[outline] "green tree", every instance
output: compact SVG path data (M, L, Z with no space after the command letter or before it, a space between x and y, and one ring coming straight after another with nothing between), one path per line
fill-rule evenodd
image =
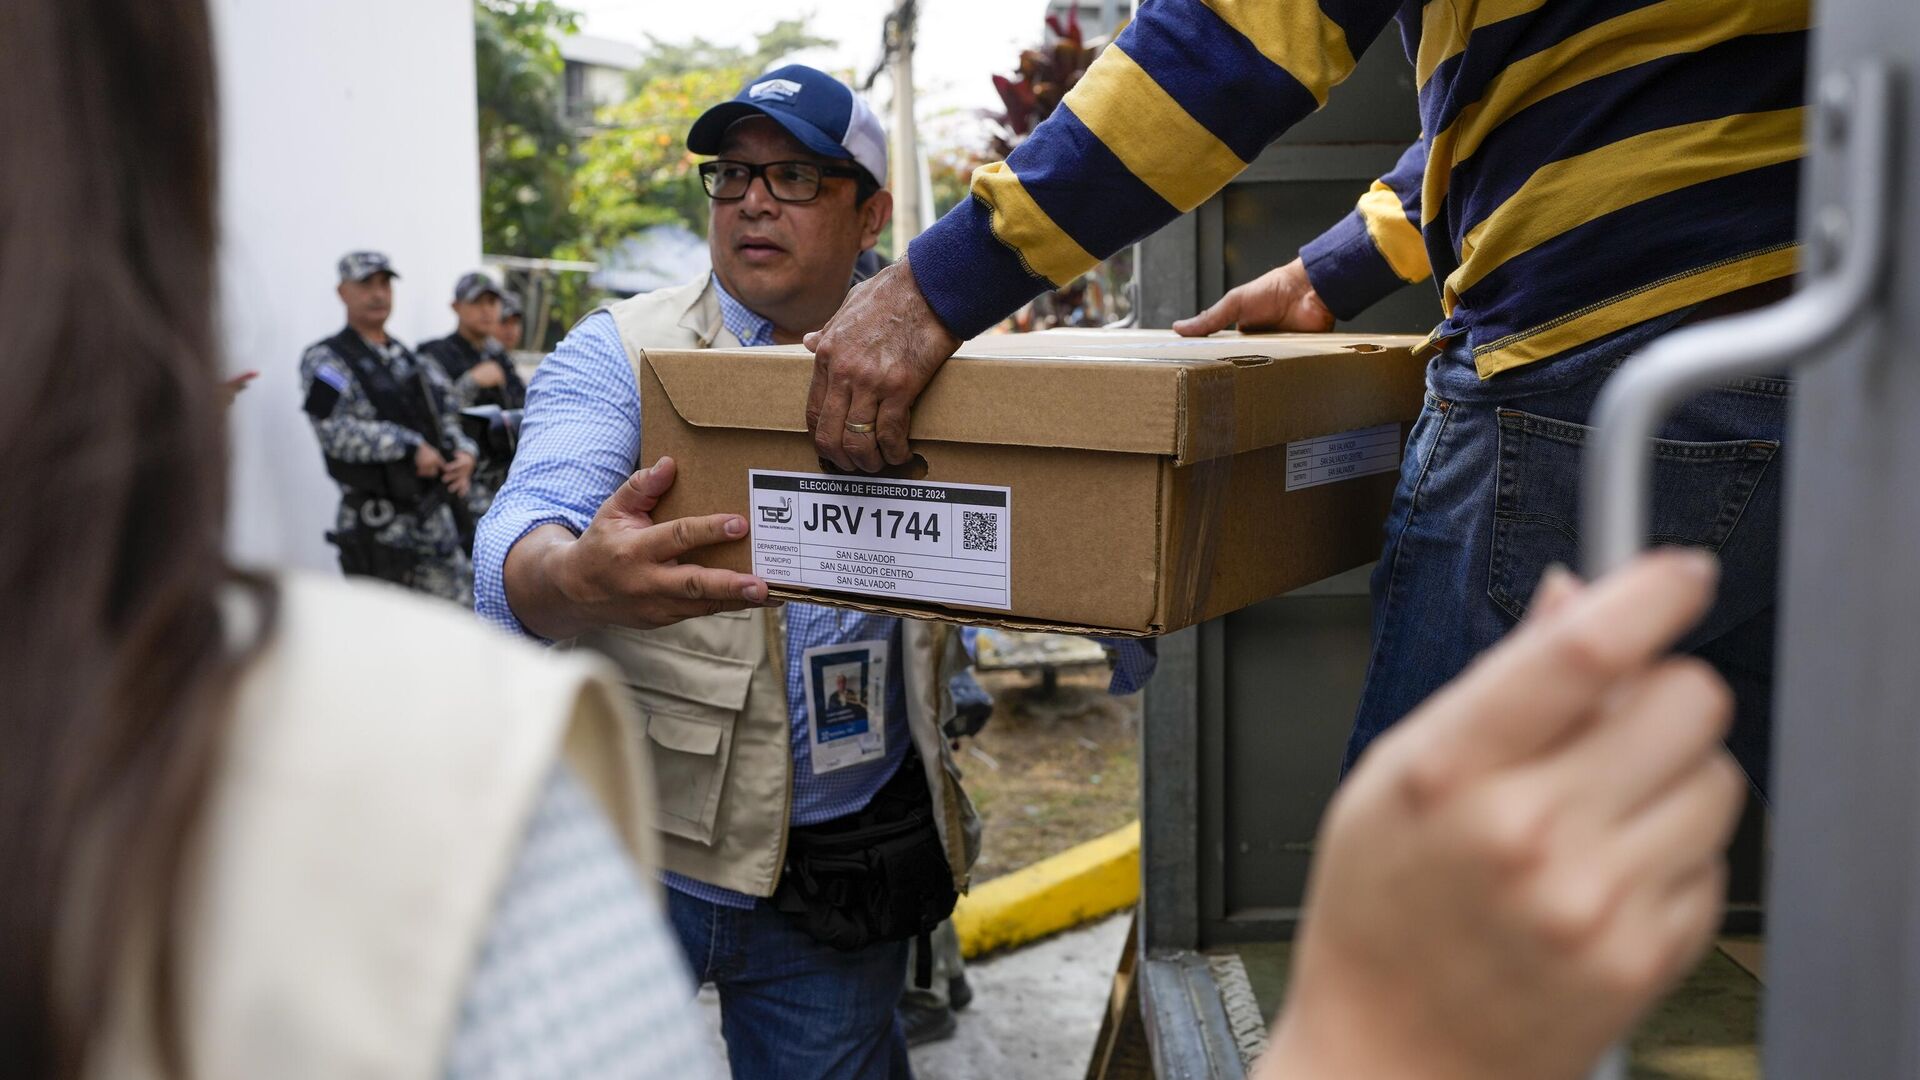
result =
M578 235L569 200L573 166L572 135L562 115L564 64L553 36L575 30L576 14L552 0L475 0L475 50L481 163L483 251L546 258Z
M698 233L707 233L707 199L694 172L698 159L687 151L687 128L714 103L730 99L742 80L738 67L719 67L656 77L625 102L599 111L599 128L580 147L580 167L574 171L572 206L583 254L601 253L650 225L678 223Z
M634 94L628 101L598 111L595 132L581 143L578 165L574 173L570 209L576 221L579 242L568 257L593 257L648 226L677 222L704 236L707 230L707 202L696 175L698 158L685 149L685 135L695 119L711 105L731 98L746 80L797 50L835 43L809 34L805 20L784 20L757 37L753 49L720 46L701 40L675 46L654 40L642 68L636 73Z
M598 112L598 130L582 143L579 165L573 176L571 210L579 225L576 232L582 255L603 252L642 229L656 224L681 223L704 236L707 224L706 199L696 175L697 157L685 149L685 133L704 110L736 93L744 75L739 67L723 67L662 76L649 81L633 98Z
M834 46L836 41L812 35L805 18L781 20L767 31L758 35L753 50L717 45L697 37L685 44L667 43L648 35L647 59L630 77L633 90L637 95L654 79L722 69L741 69L747 75L762 72L787 56L810 48Z

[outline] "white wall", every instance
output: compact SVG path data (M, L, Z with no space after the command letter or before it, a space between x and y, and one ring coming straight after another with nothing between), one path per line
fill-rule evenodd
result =
M262 372L233 408L234 469L230 540L236 559L258 564L336 568L334 549L323 541L338 499L301 406L297 367L302 348L344 326L334 265L345 251L367 248L388 252L401 274L390 330L410 344L451 330L451 286L460 273L480 267L479 188L471 0L325 0L316 4L272 0L212 0L221 66L223 249L222 280L227 368Z

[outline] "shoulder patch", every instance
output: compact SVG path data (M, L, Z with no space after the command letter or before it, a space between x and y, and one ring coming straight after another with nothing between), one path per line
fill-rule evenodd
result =
M330 416L350 384L349 375L335 362L330 360L323 363L316 369L302 408L316 420L324 420Z

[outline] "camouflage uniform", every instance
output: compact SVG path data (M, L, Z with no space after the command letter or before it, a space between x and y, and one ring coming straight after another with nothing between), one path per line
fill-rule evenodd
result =
M526 388L505 349L490 337L477 349L456 331L448 336L421 344L420 353L433 359L452 380L451 387L456 410L494 404L508 410L525 408ZM475 518L483 516L492 503L494 495L505 482L510 462L483 451L475 471L468 501ZM473 370L484 361L496 361L506 373L506 384L496 388L481 388L473 382Z
M308 348L301 359L301 382L311 420L325 457L358 466L403 462L408 473L421 435L403 424L383 417L354 374L353 365L325 340ZM364 522L378 543L417 555L409 586L472 607L472 567L447 501L439 501L424 515L385 498L367 499L358 513L351 504L363 500L344 482L335 528L344 534ZM476 445L461 432L450 382L436 363L420 359L391 337L385 346L366 343L402 387L417 387L416 370L433 396L441 447L476 454ZM438 479L427 479L423 485L439 485Z

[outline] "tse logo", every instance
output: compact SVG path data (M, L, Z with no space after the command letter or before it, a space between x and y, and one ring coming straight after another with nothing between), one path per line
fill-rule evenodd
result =
M803 527L806 531L817 533L840 533L855 537L870 536L879 539L899 539L903 533L912 539L938 543L941 537L938 513L903 512L898 510L841 506L836 504L815 502Z

